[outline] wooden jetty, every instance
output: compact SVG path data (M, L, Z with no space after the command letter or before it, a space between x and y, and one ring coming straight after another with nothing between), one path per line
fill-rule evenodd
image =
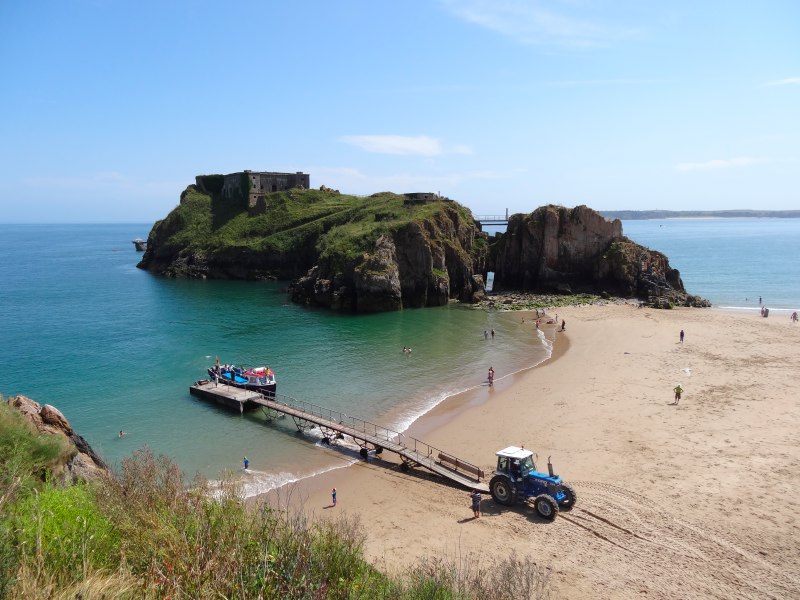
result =
M237 409L241 414L245 409L257 408L260 405L255 402L261 398L261 394L257 392L240 388L222 383L209 382L208 380L200 380L190 387L190 393L195 396L208 400L212 400L229 408Z
M367 460L371 451L379 455L385 450L396 453L401 458L401 469L406 472L412 467L423 467L466 488L489 494L488 485L481 481L486 475L479 467L414 438L344 413L278 394L273 398L268 398L259 393L221 384L217 386L212 382L201 380L190 387L190 394L206 399L212 400L241 412L249 408L260 407L269 421L282 415L290 416L300 431L317 426L323 434L323 444L349 435L360 447L360 455Z

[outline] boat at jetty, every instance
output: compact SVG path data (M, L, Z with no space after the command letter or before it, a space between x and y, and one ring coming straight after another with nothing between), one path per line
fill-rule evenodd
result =
M274 397L276 390L276 381L274 372L268 367L260 367L250 368L240 367L233 365L220 365L217 363L213 367L209 367L207 371L211 381L217 381L220 383L258 392L270 397Z
M136 250L139 251L145 251L147 248L147 241L140 238L137 238L131 241L134 245Z

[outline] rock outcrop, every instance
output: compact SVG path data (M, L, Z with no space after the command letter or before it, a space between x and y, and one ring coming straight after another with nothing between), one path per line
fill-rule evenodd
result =
M372 249L343 264L340 260L321 259L307 274L291 284L290 291L293 302L323 306L334 309L365 313L445 305L451 298L470 303L483 295L483 279L475 271L485 265L485 253L476 252L475 244L476 236L483 236L473 222L464 220L459 211L445 207L434 216L421 222L413 221L379 237Z
M290 281L289 290L293 302L339 310L366 313L442 305L449 301L478 302L484 297L484 274L495 270L495 290L510 290L570 293L603 293L647 300L656 305L708 305L705 301L687 294L679 275L664 255L638 245L624 236L620 220L610 221L584 205L571 209L550 205L526 215L512 215L506 232L489 239L466 207L436 194L394 194L386 191L367 197L348 196L323 186L318 190L294 190L267 194L258 210L190 185L182 194L180 205L153 227L139 267L169 277L263 280L274 279Z
M671 268L665 255L634 243L623 235L621 221L607 220L594 210L581 206L572 209L548 204L527 215L513 215L509 220L507 231L500 239L492 253L495 270L495 289L572 293L588 292L640 298L656 306L686 305L697 306L708 306L708 302L686 292L678 270Z
M60 411L51 405L41 406L36 402L24 396L19 395L8 399L8 404L22 414L34 427L40 434L58 436L65 441L69 449L66 461L60 465L56 465L53 474L69 481L87 481L101 478L109 474L109 469L100 456L96 454L86 440L75 432L68 421Z

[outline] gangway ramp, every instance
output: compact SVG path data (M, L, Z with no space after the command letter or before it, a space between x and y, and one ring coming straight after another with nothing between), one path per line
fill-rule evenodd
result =
M401 468L405 471L414 466L421 466L451 481L469 489L475 489L488 494L490 488L480 480L486 474L478 467L417 439L356 417L304 401L281 395L277 395L273 398L260 397L251 401L261 406L268 418L272 418L278 414L289 415L301 431L311 424L319 427L323 434L323 438L327 443L340 436L351 436L361 448L360 455L366 459L371 446L378 455L385 449L395 453L402 459Z
M461 486L488 494L489 486L481 481L485 474L479 467L410 436L344 413L280 394L270 397L252 392L236 395L226 388L202 380L190 387L190 393L202 398L215 400L240 411L255 406L260 407L269 421L283 414L291 417L298 429L302 431L316 425L322 433L324 442L328 443L343 436L350 436L360 447L360 455L366 459L371 449L377 455L386 450L396 453L401 458L401 469L406 472L412 467L420 466ZM225 394L219 398L215 396Z

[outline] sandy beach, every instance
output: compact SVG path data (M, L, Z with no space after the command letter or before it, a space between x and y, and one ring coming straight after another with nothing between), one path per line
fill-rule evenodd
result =
M416 423L408 433L492 472L496 450L521 443L538 454L537 466L544 471L550 455L557 473L577 489L578 504L549 523L524 504L507 509L484 495L481 518L474 520L466 490L448 485L419 468L403 474L391 454L321 475L267 495L269 503L291 503L317 518L357 515L366 533L367 557L381 568L395 572L425 556L469 557L477 561L511 555L528 556L548 569L555 598L800 598L800 409L800 324L791 324L788 313L729 312L711 309L654 310L626 304L559 308L559 319L567 320L565 333L548 324L545 331L554 344L553 358L538 367L504 378L499 364L496 383L449 399ZM685 390L679 405L673 405L673 389L679 382ZM330 508L330 488L337 487L338 505ZM533 317L519 325L533 329Z

